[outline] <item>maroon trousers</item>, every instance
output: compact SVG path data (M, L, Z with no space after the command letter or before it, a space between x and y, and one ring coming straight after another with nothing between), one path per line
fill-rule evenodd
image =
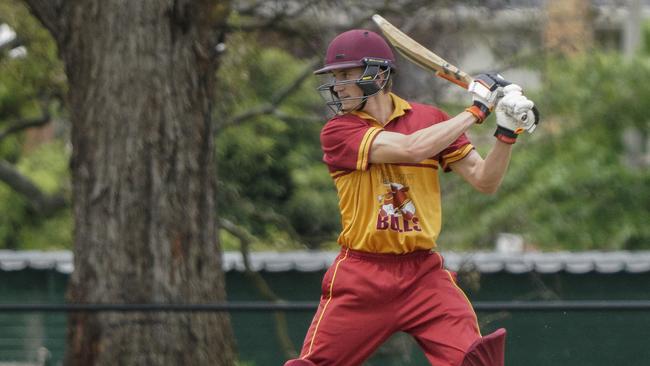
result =
M324 276L320 304L306 336L299 359L321 366L348 366L359 365L395 332L402 331L412 335L424 351L429 361L435 366L459 366L469 346L481 337L476 316L466 296L456 284L450 272L444 269L442 257L436 252L420 251L403 255L374 254L355 251L344 248Z

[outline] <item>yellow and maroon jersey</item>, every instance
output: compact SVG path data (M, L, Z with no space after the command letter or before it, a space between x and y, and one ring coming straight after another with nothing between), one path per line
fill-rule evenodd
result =
M338 192L342 229L337 242L342 246L366 252L403 254L416 250L433 249L441 227L441 209L438 170L449 171L448 165L465 157L474 148L464 134L440 153L418 163L391 163L369 164L370 147L375 137L383 130L407 134L411 134L419 130L449 119L445 113L431 106L417 103L409 103L391 92L391 96L395 108L387 124L383 126L365 112L355 112L337 116L328 121L321 132L321 144L324 154L323 160L327 165Z

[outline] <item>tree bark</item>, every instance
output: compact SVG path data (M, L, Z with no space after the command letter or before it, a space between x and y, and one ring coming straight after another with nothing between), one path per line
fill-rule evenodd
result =
M225 300L225 289L216 230L215 184L216 179L211 112L218 56L215 47L229 11L226 1L158 0L128 1L106 0L60 0L55 10L49 1L27 0L36 16L51 30L59 31L55 35L68 77L73 149L72 159L75 269L69 282L68 301L76 303L207 303ZM234 357L230 324L226 313L77 313L69 317L66 365L232 365Z

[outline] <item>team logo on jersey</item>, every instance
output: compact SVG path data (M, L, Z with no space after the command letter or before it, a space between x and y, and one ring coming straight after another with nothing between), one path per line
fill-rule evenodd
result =
M387 192L377 197L380 205L377 221L377 230L390 230L400 232L421 231L419 224L419 219L415 216L416 208L408 193L410 187L397 183L390 182L385 184L387 188Z

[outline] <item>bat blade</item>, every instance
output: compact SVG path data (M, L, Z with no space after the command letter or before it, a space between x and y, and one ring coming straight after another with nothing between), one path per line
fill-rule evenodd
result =
M376 14L371 17L376 24L387 39L402 55L415 64L427 70L431 70L435 71L436 76L443 78L466 89L473 80L471 76L448 62L407 35L394 26L380 15ZM497 73L495 80L502 88L511 83L504 79ZM535 116L536 124L539 122L540 116L538 109L535 105L532 110ZM527 116L517 116L523 122Z
M415 64L427 70L435 71L436 75L454 83L466 89L468 84L474 79L470 76L417 42L394 26L380 15L376 14L371 17L389 42L405 57Z

